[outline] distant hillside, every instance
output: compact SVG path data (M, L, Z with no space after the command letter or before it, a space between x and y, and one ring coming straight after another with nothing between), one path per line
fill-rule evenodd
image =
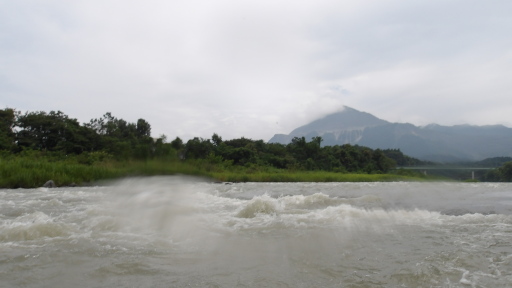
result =
M489 158L479 161L475 162L471 162L461 163L461 165L464 165L474 167L484 167L489 168L493 167L497 168L502 166L506 163L508 162L512 162L512 157L492 157L494 158Z
M368 113L346 107L341 111L327 116L295 129L289 134L277 134L268 141L272 143L289 144L294 137L304 137L308 140L319 135L323 138L322 146L327 146L348 144L365 146L374 149L399 149L405 154L425 161L449 162L477 161L494 157L512 157L512 129L501 125L483 126L460 125L452 126L444 126L433 124L421 127L406 123L392 123L378 118Z
M323 138L322 146L330 146L340 144L355 143L360 140L361 135L365 128L382 126L390 123L384 120L382 120L368 113L359 111L349 107L345 107L343 111L332 114L295 129L289 134L276 134L268 141L271 143L276 143L289 144L294 137L306 137L308 140L319 135Z

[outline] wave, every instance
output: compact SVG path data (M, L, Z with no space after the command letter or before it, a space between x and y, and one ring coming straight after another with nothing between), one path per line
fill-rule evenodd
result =
M381 199L373 194L354 198L343 198L333 197L320 193L306 196L298 195L273 198L268 195L256 196L249 200L237 200L240 204L233 214L233 218L225 222L227 226L237 229L273 229L294 228L337 227L347 229L365 229L378 230L382 227L390 227L394 225L412 225L427 226L481 224L502 224L507 225L512 224L512 216L499 214L464 213L459 215L447 215L441 212L415 208L411 209L385 209Z
M41 212L36 212L24 215L11 220L3 221L0 227L0 242L14 242L35 240L45 238L50 238L61 237L70 235L69 225L57 222L51 217Z
M267 199L262 199L262 197L259 197L252 200L241 209L236 215L236 217L245 218L253 218L260 214L276 214L276 208L274 202Z
M417 208L411 205L405 206L397 201L407 201L407 194L396 195L391 199L371 186L373 190L366 194L344 191L345 196L339 196L339 186L326 185L335 196L319 192L307 195L301 194L280 196L273 192L257 195L245 188L257 189L257 184L237 186L238 190L219 191L219 187L228 186L176 179L152 178L146 181L129 179L122 181L113 187L63 191L58 194L48 190L51 195L37 195L14 205L15 200L4 199L1 207L10 207L12 213L0 219L0 242L20 241L81 235L99 237L106 235L137 235L145 239L152 236L169 239L184 239L205 237L211 233L234 233L246 231L272 231L279 234L283 228L292 234L304 229L328 228L336 230L357 231L366 230L379 231L405 225L422 226L439 226L446 225L452 227L469 224L512 225L512 216L503 214L477 214L470 211ZM278 191L291 192L300 185L278 185ZM241 199L238 194L253 195L248 199ZM309 191L314 188L313 184L303 186ZM18 192L12 192L12 198Z

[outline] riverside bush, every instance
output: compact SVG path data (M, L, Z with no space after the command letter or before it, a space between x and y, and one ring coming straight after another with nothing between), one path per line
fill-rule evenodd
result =
M0 157L0 188L30 188L39 187L49 180L53 180L57 186L82 185L89 185L97 181L125 177L138 176L171 175L179 174L210 177L213 181L232 182L367 182L390 181L409 181L420 180L423 178L404 175L380 174L352 174L321 171L303 171L279 169L273 167L250 164L243 166L233 165L231 161L193 159L188 161L174 160L140 160L116 161L107 154L96 153L89 153L84 156L68 156L56 153L51 154L34 151L21 152L16 156L8 155Z

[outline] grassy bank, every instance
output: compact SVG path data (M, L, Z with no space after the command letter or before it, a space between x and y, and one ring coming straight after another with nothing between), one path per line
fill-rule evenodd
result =
M39 158L33 159L25 157L19 157L8 159L0 159L0 188L28 188L41 187L46 181L53 180L57 186L88 185L93 182L98 181L132 176L155 175L171 175L175 174L198 175L204 176L206 174L196 167L184 163L176 162L170 162L166 163L161 161L129 161L123 162L111 161L107 161L90 164L84 164L73 161L56 161L44 158Z
M402 181L418 181L420 178L410 176L406 176L387 174L349 174L320 171L298 171L292 172L284 170L277 172L259 172L251 173L243 172L239 173L235 172L229 172L211 173L212 178L216 179L223 182L379 182Z
M0 158L0 188L28 188L41 187L47 180L53 180L57 186L88 185L96 181L135 176L170 175L180 174L202 176L208 177L215 181L230 182L367 182L390 181L412 181L425 180L420 177L408 175L378 174L349 174L319 171L292 171L276 169L269 167L228 167L212 164L205 161L183 162L174 160L128 161L119 162L109 159L98 161L83 163L78 158L56 159L49 157L40 157L33 155L19 157Z

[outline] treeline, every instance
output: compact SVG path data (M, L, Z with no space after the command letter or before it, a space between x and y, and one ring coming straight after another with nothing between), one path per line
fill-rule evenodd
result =
M304 137L296 137L287 145L275 143L266 143L262 140L254 140L242 138L223 141L220 136L214 134L211 139L193 138L181 147L181 152L180 156L184 159L206 159L211 162L228 165L236 165L249 167L254 166L270 166L281 169L298 170L316 170L340 172L377 173L385 173L397 166L395 161L385 155L382 150L375 150L365 147L349 145L321 147L322 137L315 137L308 143Z
M420 166L425 165L433 165L437 164L433 162L420 160L406 155L401 152L400 149L385 149L383 151L386 156L394 160L395 161L397 166L400 167Z
M504 163L501 167L494 169L491 170L486 173L482 180L484 181L491 182L512 182L512 161L511 161Z
M137 123L130 123L122 119L118 119L109 113L82 125L77 120L72 118L60 111L42 112L29 112L22 114L12 109L8 108L0 111L0 150L8 151L12 153L18 153L29 150L40 151L55 155L61 154L68 155L79 155L83 154L106 155L111 156L119 160L124 160L132 158L139 159L146 159L151 157L167 155L171 154L171 146L164 144L165 138L152 139L151 134L151 125L143 119L138 119Z
M13 154L22 153L26 151L39 151L56 155L82 155L83 162L92 162L103 157L109 157L119 160L137 159L141 160L154 159L163 159L188 161L225 167L269 167L292 170L315 170L357 173L385 173L398 166L417 165L419 160L404 155L400 150L392 149L386 150L372 149L355 145L327 146L321 147L322 137L315 137L308 143L304 137L296 137L287 145L243 138L224 141L219 135L215 134L209 140L197 137L189 140L185 143L178 137L168 143L165 136L157 138L151 137L151 126L145 119L139 119L134 124L115 117L109 112L99 118L93 119L82 125L75 119L69 117L61 111L20 113L13 109L7 108L0 111L0 150Z

